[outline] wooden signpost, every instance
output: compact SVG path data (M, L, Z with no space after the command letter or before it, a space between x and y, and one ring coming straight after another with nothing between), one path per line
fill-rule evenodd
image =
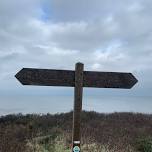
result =
M103 72L87 71L83 71L83 66L85 66L81 63L76 63L75 70L76 71L68 70L58 70L46 69L42 69L24 68L15 75L16 78L24 85L28 85L49 86L60 86L75 87L74 90L74 102L73 123L73 127L72 152L80 152L80 135L81 137L80 130L81 119L82 101L83 87L87 87L106 88L116 88L129 89L133 87L137 82L137 79L130 73L110 72Z

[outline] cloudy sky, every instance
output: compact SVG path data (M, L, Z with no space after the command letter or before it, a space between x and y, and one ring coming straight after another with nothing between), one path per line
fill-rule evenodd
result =
M83 110L94 110L100 112L129 111L152 113L152 97L151 93L152 87L152 26L152 0L124 0L126 1L118 0L115 1L111 0L78 0L74 1L68 0L11 0L0 0L0 88L0 115L22 112L23 113L53 113L70 111L73 107L73 88L57 87L43 87L23 86L15 79L14 75L23 67L61 69L74 69L75 62L82 62L85 66L85 70L123 72L132 72L140 82L130 90L106 89L84 89Z

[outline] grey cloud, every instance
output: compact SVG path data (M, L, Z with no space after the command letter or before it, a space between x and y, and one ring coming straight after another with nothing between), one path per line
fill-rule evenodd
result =
M4 1L0 1L0 11L1 17L0 17L2 21L1 20L0 25L5 25L5 27L6 27L10 26L9 22L14 23L19 20L21 21L25 20L26 22L26 19L38 16L39 15L41 11L40 4L40 0L32 0L34 1L26 0L21 0L23 1L16 0L8 1L10 0L6 0Z
M55 32L54 30L50 38L50 40L51 40L57 43L58 46L67 49L85 51L93 51L100 48L108 43L108 41L112 41L114 39L117 32L117 24L114 22L108 23L104 23L104 20L100 21L92 22L86 22L72 23L58 24L60 25Z
M122 1L118 0L114 3L112 0L104 1L97 0L93 1L89 0L74 1L66 0L63 1L57 0L46 3L42 1L22 1L16 0L10 1L6 0L0 2L0 62L0 67L3 74L3 78L6 76L15 86L14 73L24 67L74 69L74 64L79 61L84 62L85 66L85 69L89 70L112 71L122 71L133 72L138 75L141 81L145 79L144 76L146 72L146 78L148 82L143 81L142 84L145 88L150 88L151 79L150 78L152 73L147 70L152 71L151 67L152 61L151 59L152 55L151 45L152 35L151 16L152 12L150 6L151 2L142 0L138 1L130 1L132 0ZM47 20L42 18L43 13L50 13L50 17ZM0 81L4 80L0 76Z
M3 61L7 61L5 62L15 59L18 55L18 54L14 52L15 53L11 53L3 56L0 56L0 60Z
M114 4L112 0L103 1L105 0L93 0L95 1L89 0L73 1L67 0L63 1L57 0L55 1L48 1L50 10L50 14L52 14L56 17L52 19L60 22L61 21L79 21L90 20L98 18L101 18L107 15L117 13L115 12L120 12L120 10L124 10L125 9L133 3L131 0L121 1L117 0Z

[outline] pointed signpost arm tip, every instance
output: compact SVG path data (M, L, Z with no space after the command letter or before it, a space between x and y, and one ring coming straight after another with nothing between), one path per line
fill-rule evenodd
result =
M20 71L15 74L15 77L22 85L22 81L20 81L20 76L21 72L24 68L23 67Z
M133 84L131 88L135 86L135 84L139 83L138 82L138 79L131 73L133 80Z
M17 74L16 72L15 78L23 85L29 85L27 82L27 73L28 69L31 69L29 68L22 68Z

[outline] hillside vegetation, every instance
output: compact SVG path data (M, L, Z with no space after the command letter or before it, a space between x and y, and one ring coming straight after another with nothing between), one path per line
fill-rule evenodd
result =
M88 112L82 111L82 124L81 128L82 134L82 152L152 152L152 115L149 115L137 113L121 113L105 114L101 114L94 112ZM33 114L24 115L20 114L14 115L9 115L0 117L0 152L71 152L72 126L72 112L52 115L50 114L43 115Z

